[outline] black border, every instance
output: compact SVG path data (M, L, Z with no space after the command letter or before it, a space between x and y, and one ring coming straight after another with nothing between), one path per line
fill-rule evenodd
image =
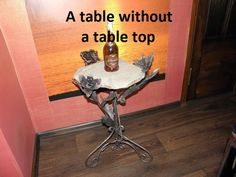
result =
M58 100L63 99L74 97L84 95L84 93L83 92L79 90L75 90L75 91L68 92L60 94L49 96L49 101L54 101ZM152 79L151 82L155 81L164 80L165 80L166 75L165 73L161 73L159 74Z

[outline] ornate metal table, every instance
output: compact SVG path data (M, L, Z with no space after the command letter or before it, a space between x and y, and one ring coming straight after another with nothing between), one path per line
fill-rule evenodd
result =
M85 163L87 167L95 167L99 162L101 153L104 152L110 145L114 149L122 149L127 146L133 149L137 154L140 159L144 162L148 162L152 161L152 156L148 150L123 135L124 128L121 124L119 115L118 113L117 104L125 104L126 98L141 88L151 79L159 72L159 69L154 70L154 72L148 75L148 71L153 61L153 54L147 57L143 57L132 64L127 63L121 60L119 62L119 70L115 72L106 72L104 69L104 63L100 62L94 63L81 68L74 73L73 83L77 86L84 92L87 98L96 103L103 112L105 117L102 117L102 121L108 128L110 135L95 149L89 154L87 158ZM107 97L103 98L97 94L100 88L105 88L109 93Z

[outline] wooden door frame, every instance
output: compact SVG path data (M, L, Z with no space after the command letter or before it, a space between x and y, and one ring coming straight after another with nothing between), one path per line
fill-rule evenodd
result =
M182 90L181 102L183 103L190 99L194 98L195 96L195 92L197 85L197 79L200 69L201 60L202 44L203 39L206 31L207 21L209 19L205 18L208 17L209 7L210 0L193 0L190 27L188 42L187 53L186 61L185 66L184 79L183 83Z

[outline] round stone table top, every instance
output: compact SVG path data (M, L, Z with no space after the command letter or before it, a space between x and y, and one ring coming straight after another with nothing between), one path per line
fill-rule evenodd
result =
M101 79L100 88L104 88L116 90L117 89L122 89L127 88L140 81L145 77L145 74L139 67L121 60L119 60L119 70L114 72L109 72L105 71L104 66L104 62L102 61L92 64L83 67L77 70L73 78L77 81L79 81L80 76L91 76L95 79Z

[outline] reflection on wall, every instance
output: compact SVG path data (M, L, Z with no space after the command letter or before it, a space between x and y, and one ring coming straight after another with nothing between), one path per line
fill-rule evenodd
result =
M129 13L133 10L138 11L144 10L148 13L165 13L169 11L169 0L152 0L148 1L136 0L81 0L27 0L26 4L30 21L41 68L48 94L50 96L77 90L77 88L72 84L71 79L76 69L85 65L80 57L80 52L89 49L94 49L98 51L100 59L102 56L102 48L105 43L94 43L91 37L90 43L81 43L81 37L82 33L87 33L92 37L93 32L106 33L106 23L97 22L91 23L81 23L79 20L79 13L82 11L86 13L96 10L100 12L103 10L114 14L117 18L119 13ZM154 52L155 58L152 69L160 66L161 73L165 73L166 67L168 36L168 23L163 23L125 22L121 22L116 18L114 22L114 30L118 30L122 33L127 33L130 37L133 32L142 33L152 33L156 34L156 41L149 46L145 43L135 43L130 40L126 43L117 43L119 47L119 54L121 58L131 62L143 55L148 55ZM77 20L75 23L71 22L67 23L65 21L69 10L72 10Z

